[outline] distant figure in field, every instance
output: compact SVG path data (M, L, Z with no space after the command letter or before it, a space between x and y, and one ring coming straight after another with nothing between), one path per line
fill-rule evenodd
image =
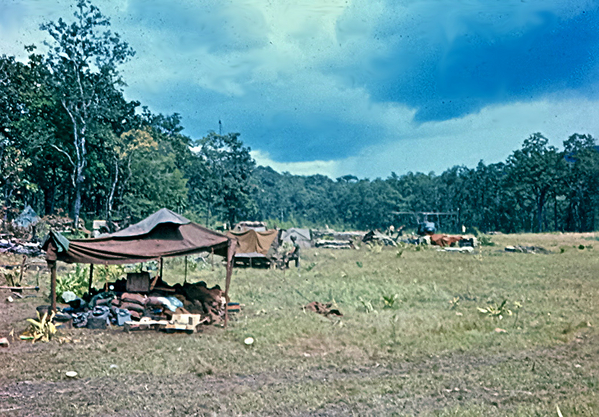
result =
M300 246L297 242L297 240L296 236L291 236L291 240L293 244L293 249L289 254L289 261L294 260L296 268L300 269Z

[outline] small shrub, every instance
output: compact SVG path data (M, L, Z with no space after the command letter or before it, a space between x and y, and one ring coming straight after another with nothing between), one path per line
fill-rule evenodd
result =
M89 271L87 267L80 264L76 264L75 270L64 276L57 277L57 284L56 291L57 299L61 299L63 292L70 291L79 297L81 297L87 291L88 287Z

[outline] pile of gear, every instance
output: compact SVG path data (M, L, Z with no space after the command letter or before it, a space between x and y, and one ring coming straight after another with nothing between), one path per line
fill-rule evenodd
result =
M202 323L208 324L219 323L224 319L226 302L223 292L218 285L209 289L204 281L193 284L188 283L171 286L161 283L160 287L147 294L142 294L124 291L125 280L120 280L107 286L109 290L96 293L90 299L88 295L80 299L71 292L63 292L63 300L67 303L60 309L60 313L56 317L56 321L78 328L84 327L91 328L105 328L110 324L120 326L142 320L150 320L159 321L170 320L176 315L202 315Z

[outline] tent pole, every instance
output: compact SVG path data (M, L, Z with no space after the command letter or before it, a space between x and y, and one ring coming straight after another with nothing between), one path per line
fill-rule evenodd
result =
M160 280L162 283L163 279L163 259L164 258L160 257Z
M51 311L56 312L56 295L57 273L57 268L56 261L52 261L54 262L48 262L49 266L50 266L51 276L51 296L50 294L51 302Z
M188 258L189 257L185 256L185 270L184 283L188 282L187 281L187 274L188 262Z
M88 287L88 295L91 296L92 285L93 279L94 268L94 264L90 264L90 269Z
M236 247L235 242L230 239L228 241L227 259L226 270L225 296L225 319L224 328L227 329L228 320L228 316L229 292L230 283L232 274L233 262Z

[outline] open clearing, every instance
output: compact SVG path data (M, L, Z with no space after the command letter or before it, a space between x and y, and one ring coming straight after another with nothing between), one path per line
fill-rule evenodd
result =
M235 270L230 297L246 306L225 331L212 326L195 335L142 332L126 334L119 327L107 331L67 330L48 344L16 341L0 352L0 415L20 416L39 415L72 416L303 415L342 416L352 415L511 416L558 416L556 405L564 416L599 415L599 302L599 243L593 234L494 235L495 247L485 247L473 254L445 253L434 249L362 247L359 251L305 250L301 271ZM9 293L3 290L0 336L6 336L14 328L17 335L27 327L25 319L34 315L36 305L46 304L48 274L42 271L40 297L4 302ZM334 302L345 316L328 318L301 309L308 301ZM553 252L547 255L503 252L504 245L538 245ZM224 282L224 268L200 274L209 285ZM478 309L502 304L513 313L503 312L502 319L481 313ZM166 279L182 280L174 263ZM66 379L65 371L77 371L78 379ZM247 348L242 341L251 335L256 342ZM35 273L27 274L27 284L35 283Z

